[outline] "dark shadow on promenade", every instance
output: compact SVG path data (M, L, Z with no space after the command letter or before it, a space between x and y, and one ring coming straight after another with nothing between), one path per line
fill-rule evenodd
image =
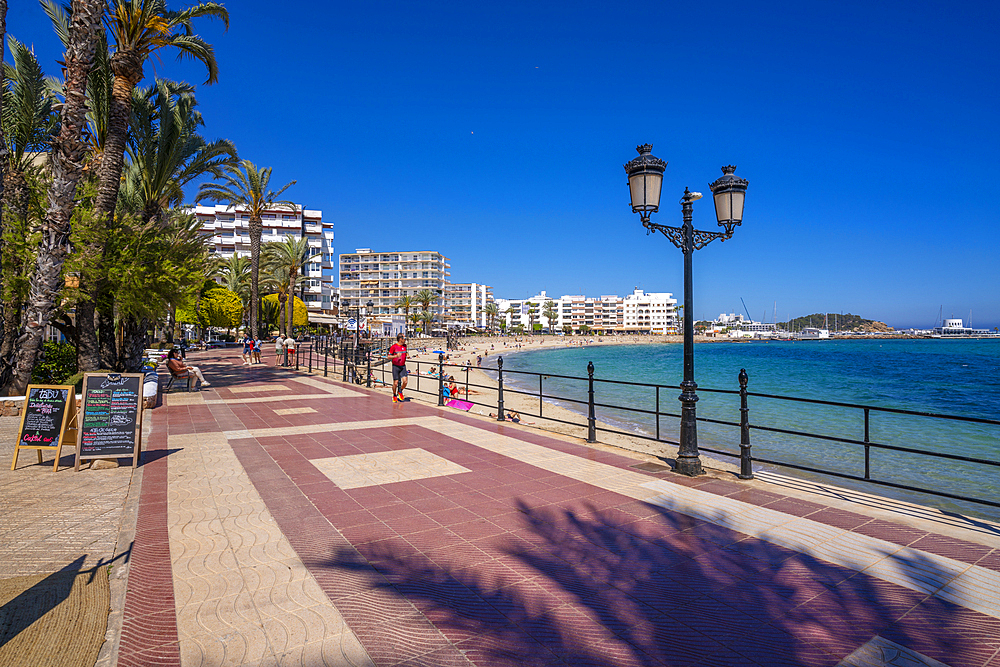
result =
M458 556L443 549L426 555L399 540L372 543L338 553L325 566L367 572L372 565L389 581L381 588L410 600L477 664L530 666L560 664L610 667L672 665L834 665L877 635L952 666L986 664L1000 647L1000 622L958 606L746 535L640 502L604 509L582 501L570 503L572 510L555 506L531 507L520 501L524 531L505 535L494 560L456 563ZM932 562L912 563L932 572Z

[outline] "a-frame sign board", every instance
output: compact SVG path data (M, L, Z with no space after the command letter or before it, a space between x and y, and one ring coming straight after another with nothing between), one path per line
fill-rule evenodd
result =
M56 454L52 470L57 471L61 454L61 450L64 445L77 446L77 410L74 387L70 385L28 385L11 470L16 468L19 452L24 449L33 449L37 451L38 463L42 463L42 450L55 450Z
M83 394L78 423L78 440L75 470L79 470L82 460L122 457L132 455L133 466L137 466L141 448L142 388L144 375L140 373L86 373L83 379Z

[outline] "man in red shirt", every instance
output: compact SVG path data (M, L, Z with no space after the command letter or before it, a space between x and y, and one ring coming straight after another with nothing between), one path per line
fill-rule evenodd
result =
M389 355L391 360L393 380L393 402L403 402L403 392L407 384L408 371L405 366L407 354L407 348L405 344L405 338L402 333L397 336L397 343L393 345L389 348Z

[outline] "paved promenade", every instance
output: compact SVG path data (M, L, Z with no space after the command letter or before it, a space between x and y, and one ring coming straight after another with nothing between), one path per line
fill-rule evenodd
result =
M104 659L108 665L328 665L409 666L897 665L1000 666L1000 525L772 475L746 483L723 471L690 480L649 466L649 459L413 401L395 405L385 390L368 390L284 369L241 366L238 354L213 352L195 357L213 385L202 392L166 394L163 405L147 413L149 432L140 469L51 473L51 464L4 474L4 482L72 488L103 476L111 481L105 503L115 508L120 525L98 526L102 535L118 534L118 544L98 543L104 563L128 547L127 586L116 621L114 596ZM41 539L21 523L15 550L4 536L5 559L23 549L41 563L40 543L66 552L49 566L91 553L79 538L65 546L55 531ZM4 510L18 517L28 509L5 493Z

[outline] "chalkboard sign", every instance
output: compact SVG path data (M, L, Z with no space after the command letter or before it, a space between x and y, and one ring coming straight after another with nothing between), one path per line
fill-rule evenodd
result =
M92 374L84 374L82 405L80 409L77 455L75 470L79 470L81 460L105 458L115 458L132 455L133 465L137 465L140 448L142 411L141 407L143 374L110 373Z
M33 449L37 451L38 463L42 462L42 450L57 450L53 469L57 471L62 445L76 446L75 427L76 407L74 389L71 385L28 385L11 470L16 468L19 452L23 449Z

